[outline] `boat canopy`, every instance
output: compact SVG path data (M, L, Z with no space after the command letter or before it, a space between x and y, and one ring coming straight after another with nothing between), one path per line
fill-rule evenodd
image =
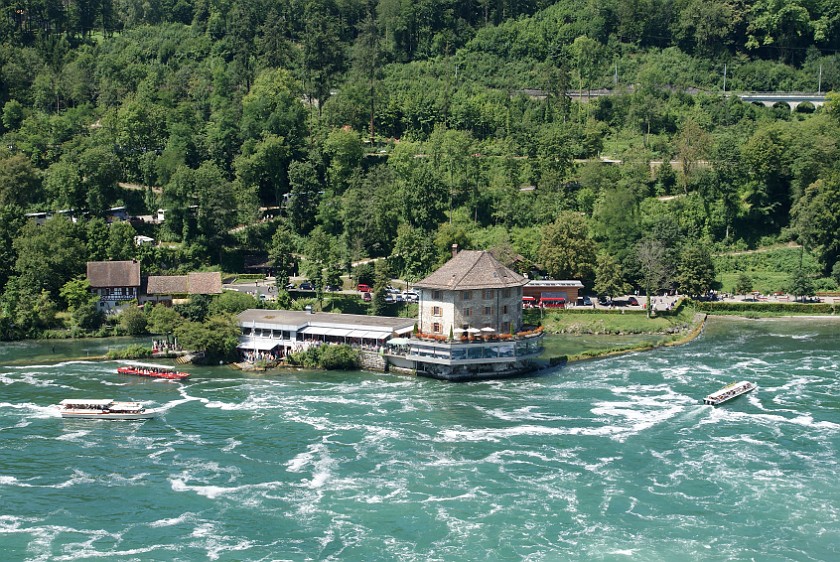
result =
M102 407L107 406L113 403L113 399L65 399L60 402L60 405L64 406L71 405L83 405L91 407Z

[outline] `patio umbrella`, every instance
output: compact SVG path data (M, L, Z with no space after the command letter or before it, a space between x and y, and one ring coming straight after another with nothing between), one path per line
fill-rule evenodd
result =
M469 328L465 331L470 334L477 334L481 332L481 330L474 328Z
M487 333L494 332L496 330L490 327L484 327L479 331Z

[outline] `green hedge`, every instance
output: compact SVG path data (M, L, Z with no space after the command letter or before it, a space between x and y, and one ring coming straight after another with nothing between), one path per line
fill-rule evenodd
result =
M732 312L743 313L772 313L795 314L836 314L836 305L823 303L815 304L791 303L747 303L707 302L695 302L692 303L698 311L706 312L711 314Z

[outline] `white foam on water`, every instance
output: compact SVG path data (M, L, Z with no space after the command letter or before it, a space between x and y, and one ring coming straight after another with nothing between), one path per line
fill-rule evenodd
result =
M91 433L89 430L78 430L65 433L55 438L58 441L69 441L73 442L77 441L81 441L83 438Z
M189 546L202 549L206 552L206 555L209 560L218 560L225 552L237 552L250 549L256 546L254 542L246 539L242 539L225 535L221 533L216 524L209 522L205 522L196 526L190 537L194 539ZM240 557L234 557L235 560Z
M7 408L24 411L28 414L28 417L42 419L61 417L57 407L53 405L49 406L44 406L32 403L14 403L2 402L0 404L0 408Z
M227 438L226 441L228 444L220 449L223 452L230 452L234 450L238 446L242 444L242 442L234 438Z
M196 514L190 512L186 512L175 518L166 518L153 521L148 523L148 526L152 528L166 528L182 524L183 523L189 523L193 522L197 519Z
M304 486L314 489L322 488L331 479L336 462L329 454L327 446L323 443L318 443L309 446L308 450L297 455L286 464L287 471L297 473L303 472L307 467L311 467L312 475L311 479L303 481Z

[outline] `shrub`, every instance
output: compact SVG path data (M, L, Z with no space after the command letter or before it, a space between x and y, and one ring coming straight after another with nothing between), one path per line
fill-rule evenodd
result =
M287 356L287 362L292 365L300 366L306 368L319 368L327 370L350 370L357 369L360 364L359 351L347 345L342 344L340 345L322 345L310 347L300 352L292 353Z
M109 349L106 355L107 359L134 359L151 357L153 352L151 348L138 344L132 344L123 348Z

